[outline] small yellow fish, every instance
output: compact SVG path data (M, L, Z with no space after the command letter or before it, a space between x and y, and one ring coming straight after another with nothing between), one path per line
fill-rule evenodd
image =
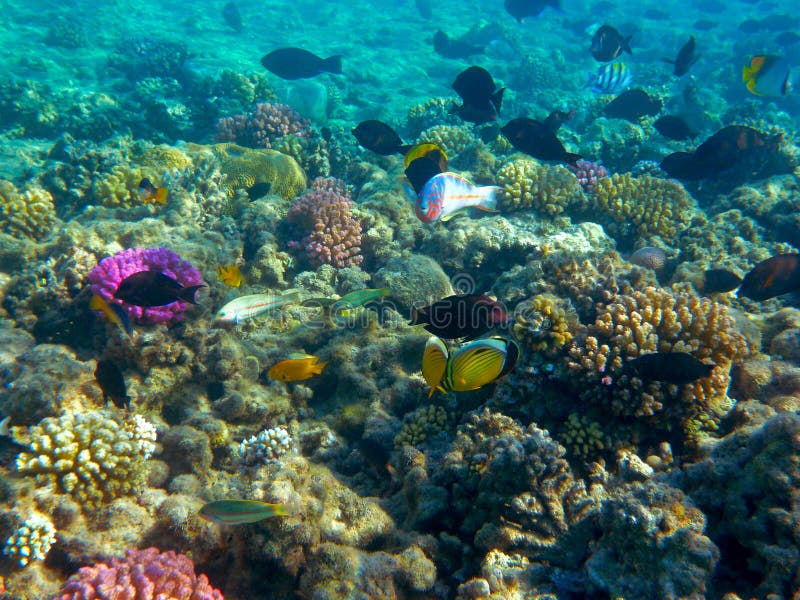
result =
M90 300L89 308L94 311L101 311L109 321L121 329L131 338L133 334L133 329L129 318L124 308L117 304L111 304L98 295L94 293Z
M291 513L287 504L271 504L253 500L226 499L207 503L199 510L199 515L209 521L222 524L236 525L254 523L275 516L285 516Z
M274 380L286 382L306 380L317 374L321 374L323 369L328 362L318 363L318 357L312 355L294 354L287 359L279 362L271 367L268 372L268 376Z
M155 187L148 178L143 178L138 185L138 192L141 200L145 203L153 202L159 204L165 204L168 196L168 189L164 187Z
M234 264L230 264L228 265L218 266L218 277L222 282L231 287L238 288L244 281L240 270L238 266Z

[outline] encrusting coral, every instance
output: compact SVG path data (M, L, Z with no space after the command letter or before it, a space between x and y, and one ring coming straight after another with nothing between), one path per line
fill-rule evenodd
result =
M585 200L581 186L576 176L562 166L551 166L526 158L507 161L498 171L496 177L497 183L503 190L499 197L499 207L501 211L531 209L540 214L552 218L572 208L580 208Z
M37 187L29 187L22 191L18 190L10 181L0 180L0 232L15 236L22 236L35 240L39 240L49 234L56 220L56 215L52 195L44 189Z
M223 185L231 197L238 190L250 190L259 185L265 188L264 193L273 193L287 200L300 193L306 186L306 175L295 159L277 151L268 149L251 149L231 144L218 144L211 147L220 160L220 168L224 176Z

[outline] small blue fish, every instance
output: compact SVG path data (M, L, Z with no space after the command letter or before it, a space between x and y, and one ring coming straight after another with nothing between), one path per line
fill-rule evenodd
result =
M593 74L589 73L586 86L591 88L593 92L598 93L614 94L619 92L626 88L632 81L632 74L625 64L621 62L609 63L598 68L597 72Z
M495 194L500 188L493 186L477 187L457 173L445 172L435 176L428 181L418 195L415 207L415 213L420 220L426 223L449 220L454 214L473 207L490 212L496 212L496 201Z

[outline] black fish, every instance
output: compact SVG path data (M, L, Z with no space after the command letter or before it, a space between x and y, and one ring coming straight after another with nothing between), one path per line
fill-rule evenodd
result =
M478 124L496 120L499 114L503 95L505 88L497 89L494 80L487 70L478 66L471 66L459 74L451 86L463 100L463 105L455 107L454 112L464 120Z
M678 151L666 156L661 162L659 166L663 170L671 177L686 181L696 181L710 176L709 171L701 162L697 160L693 152Z
M557 10L560 10L560 0L505 0L504 5L506 11L520 23L527 17L531 17L538 16L548 5Z
M654 128L663 136L669 139L676 140L685 140L696 136L682 118L671 115L667 115L661 117L653 123Z
M750 271L746 274L736 296L749 298L756 301L761 301L792 292L800 290L800 254L779 254L759 263Z
M715 364L701 362L690 354L682 352L657 352L642 355L625 363L623 368L631 370L638 377L646 381L661 381L681 385L693 382L698 379L710 376Z
M132 305L143 307L165 306L179 300L195 304L195 294L197 290L205 286L205 284L186 287L182 286L178 281L158 271L140 271L129 276L122 280L114 294L114 297Z
M253 201L263 197L269 193L271 189L272 183L270 182L258 182L253 185L245 189L250 200Z
M441 30L437 30L433 38L433 44L435 52L446 58L455 59L464 59L476 54L482 54L485 47L472 45L460 39L452 39Z
M784 14L771 14L761 19L760 24L761 29L773 32L796 26L797 20L792 16Z
M242 23L241 16L237 7L233 2L229 2L223 7L222 15L227 25L231 27L237 33L242 31Z
M726 269L716 268L707 270L703 274L702 288L700 291L705 294L722 293L729 292L740 286L742 282L742 278Z
M691 66L696 63L700 56L699 55L695 56L695 39L692 35L689 39L679 51L678 55L674 61L664 58L664 61L674 65L674 75L680 77L687 73Z
M411 325L424 324L427 331L441 338L470 340L482 336L496 326L506 325L509 319L508 315L499 303L486 295L470 294L458 294L446 297L426 307L420 308L412 307Z
M605 107L604 112L608 117L625 119L632 122L636 122L640 117L651 115L656 115L662 109L662 104L660 100L656 98L651 98L645 91L638 89L623 92L613 100Z
M98 360L94 374L97 382L102 391L104 400L107 406L109 398L119 408L129 409L130 405L130 399L127 394L125 381L122 372L115 363L107 360Z
M573 164L582 156L567 152L563 145L549 126L542 122L527 118L518 118L510 121L500 130L515 149L540 160L557 161Z
M274 50L263 57L260 62L267 70L284 79L291 80L314 77L324 72L342 74L342 61L341 56L337 55L324 59L306 50L299 48L290 47Z
M412 146L404 145L399 135L387 124L377 120L368 120L360 123L352 130L352 133L360 145L365 148L378 154L386 156L397 153L405 154Z
M786 47L794 45L800 42L800 36L794 32L790 31L785 31L774 38L775 43L783 47Z
M416 194L420 194L426 184L430 179L439 174L445 172L447 162L440 150L435 150L425 155L415 159L409 163L404 172Z
M572 118L574 116L575 110L573 109L567 112L556 109L552 111L544 121L545 126L551 129L555 134L560 129L561 125Z
M718 26L718 23L708 20L702 19L694 22L694 28L703 31L708 31Z
M592 55L598 62L607 62L614 59L623 51L632 54L629 43L633 35L624 38L615 28L608 25L603 25L597 30L592 38L590 49Z

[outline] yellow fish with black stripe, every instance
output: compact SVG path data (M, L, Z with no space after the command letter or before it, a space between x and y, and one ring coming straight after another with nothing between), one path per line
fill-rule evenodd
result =
M441 339L435 336L428 339L422 358L422 374L430 388L429 396L433 396L434 390L460 392L478 389L505 376L515 368L520 352L518 344L513 340L500 337L493 337L475 340L460 347L451 353Z
M794 80L793 71L794 65L784 57L771 55L757 55L752 58L749 64L743 67L742 79L750 93L760 96L785 96L792 92Z

